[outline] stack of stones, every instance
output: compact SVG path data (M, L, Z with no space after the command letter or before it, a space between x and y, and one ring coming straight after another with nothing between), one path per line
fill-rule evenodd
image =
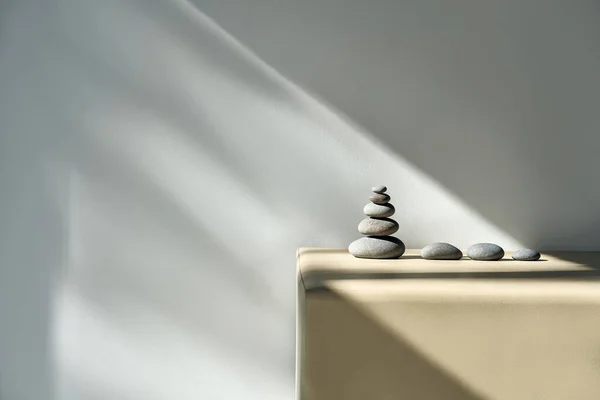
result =
M395 212L394 206L389 202L391 198L386 194L387 188L384 186L376 186L372 188L373 193L369 198L370 203L365 206L363 210L367 218L361 221L358 226L359 232L366 236L355 241L350 244L348 249L350 253L359 258L386 259L401 257L405 250L405 244L399 239L390 235L394 234L398 230L399 226L397 222L390 218Z

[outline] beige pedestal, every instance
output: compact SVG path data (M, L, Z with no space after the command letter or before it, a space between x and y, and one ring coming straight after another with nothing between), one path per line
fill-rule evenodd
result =
M600 253L565 253L543 254L540 262L516 262L508 256L498 262L481 262L465 259L458 261L429 261L421 259L417 250L410 250L399 260L367 260L354 258L346 250L302 248L298 252L298 341L297 400L476 400L490 399L497 400L600 400Z

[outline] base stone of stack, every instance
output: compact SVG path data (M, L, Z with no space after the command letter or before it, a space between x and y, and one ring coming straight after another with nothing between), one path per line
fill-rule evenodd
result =
M398 238L389 236L375 237L371 237L367 236L356 240L350 244L348 249L350 253L356 257L361 258L383 259L398 258L402 256L405 250L405 244Z

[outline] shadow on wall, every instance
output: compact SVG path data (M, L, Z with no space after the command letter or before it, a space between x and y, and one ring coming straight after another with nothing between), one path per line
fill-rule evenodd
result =
M0 209L0 329L0 399L35 399L52 400L55 388L52 344L54 283L60 276L64 263L65 234L64 217L66 196L62 193L49 190L49 186L62 184L52 169L53 157L53 144L41 137L35 137L20 130L6 131L0 128L3 132L0 138L0 183L2 194L2 205Z
M14 40L15 28L29 12L10 0L0 6L1 25L0 42L0 269L0 396L1 400L26 399L54 400L56 387L55 352L52 341L55 327L55 290L66 265L68 196L68 189L60 171L61 136L45 128L54 122L52 112L47 106L48 94L41 90L37 93L31 86L44 87L43 79L28 69L39 55L34 56ZM38 26L22 26L34 37L40 33ZM35 117L30 116L35 109Z
M566 3L558 1L516 1L475 4L468 1L448 2L437 0L430 2L379 0L371 2L336 0L283 1L261 0L250 3L239 0L211 1L193 0L200 8L282 73L315 93L362 125L379 141L432 177L497 226L526 245L544 249L600 249L600 188L595 183L600 163L596 153L600 145L598 110L600 102L600 52L598 46L600 10L594 2Z

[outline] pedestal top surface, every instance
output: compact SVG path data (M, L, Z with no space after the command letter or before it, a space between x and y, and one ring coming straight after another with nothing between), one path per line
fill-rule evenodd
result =
M352 256L346 249L324 248L300 248L297 252L297 261L298 275L307 290L324 287L326 282L340 280L367 280L431 278L449 279L453 278L478 279L484 278L495 279L509 279L528 278L543 279L556 278L574 280L583 279L587 280L600 278L600 252L544 252L539 261L516 261L511 258L512 252L507 252L502 260L494 261L477 261L464 257L460 260L428 260L421 258L419 249L408 249L400 259L363 259Z

